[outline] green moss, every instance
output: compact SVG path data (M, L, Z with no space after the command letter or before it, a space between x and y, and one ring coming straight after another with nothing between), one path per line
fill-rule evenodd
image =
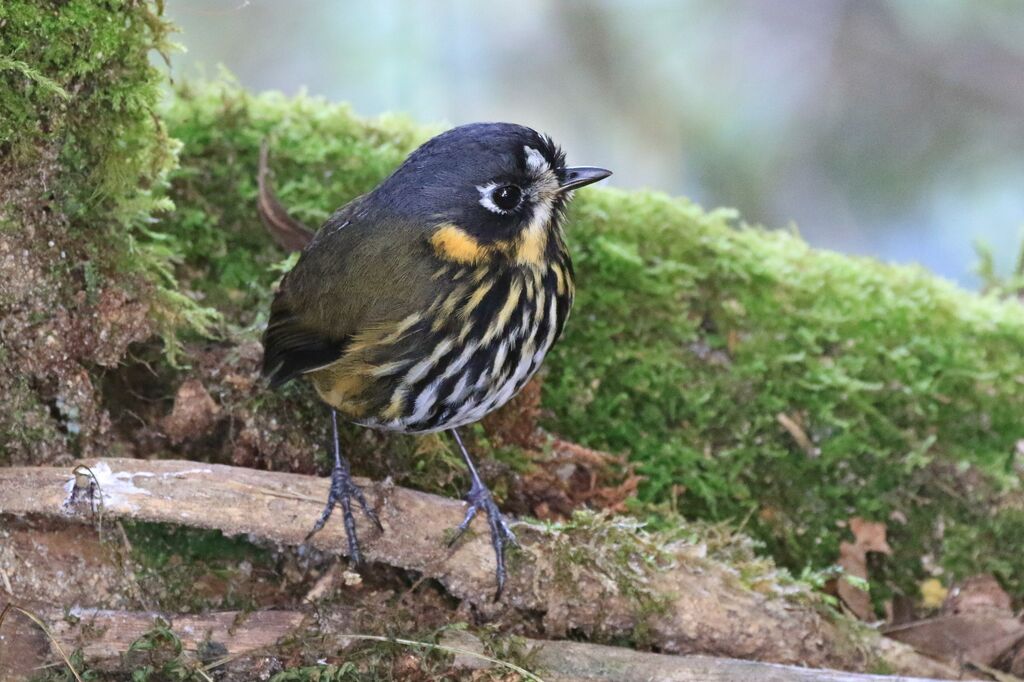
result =
M737 225L729 211L706 213L689 203L655 194L606 191L586 194L577 205L572 235L579 275L578 314L551 360L545 399L553 409L552 427L591 446L629 451L648 479L641 496L652 503L672 498L673 485L684 487L677 507L688 515L718 520L751 516L751 528L775 556L791 567L830 564L838 555L837 523L855 514L884 521L898 511L908 522L890 524L890 543L897 549L891 579L909 594L921 571L919 557L932 552L943 562L949 558L932 530L944 521L997 531L975 556L1024 541L1018 529L991 522L1000 498L1019 494L1019 477L1011 467L1014 444L1022 436L1024 311L1018 304L970 295L923 271L813 250L793 234ZM781 412L801 420L815 450L805 453L776 419ZM1024 594L1021 573L1001 575L1018 594Z
M17 443L32 443L49 444L49 447L60 447L66 437L59 432L50 418L49 408L41 402L26 377L18 377L6 387L4 398L4 410L0 412L0 434L5 436L0 442L0 466L12 465ZM0 365L4 361L0 356Z
M132 550L131 557L137 569L136 578L152 604L162 610L196 612L211 608L226 609L244 609L256 607L257 601L253 596L263 588L252 576L257 575L276 576L276 561L270 551L258 547L242 539L228 538L218 531L206 531L142 522L131 522L124 525Z
M1009 274L1004 275L997 270L995 263L995 255L988 246L980 242L975 242L975 250L977 254L977 261L974 270L982 282L983 291L1002 297L1024 300L1024 240L1022 240L1018 252L1014 268Z
M629 644L635 646L649 646L649 617L665 613L670 598L652 588L649 582L655 573L672 565L677 559L675 552L669 549L670 539L664 534L651 535L643 531L641 526L629 518L611 518L607 515L578 510L568 522L544 524L544 532L551 541L547 546L552 560L555 582L570 594L579 594L578 574L581 570L602 575L615 585L617 593L631 601L636 623Z
M52 188L40 188L40 200L55 202L79 229L96 231L123 244L122 221L142 220L161 205L151 192L173 160L173 148L162 134L159 121L153 114L163 77L148 61L150 49L167 50L166 36L169 29L149 3L73 1L44 10L37 3L15 0L0 7L0 85L0 142L11 165L27 174L48 154L54 152L60 180Z
M161 333L173 343L179 329L209 330L214 316L177 291L171 265L179 255L148 227L154 216L174 208L163 194L167 173L174 165L178 144L168 137L156 112L165 76L149 62L151 51L166 56L173 46L167 39L172 27L162 19L162 2L72 0L44 8L32 1L13 0L0 6L0 184L17 197L0 208L4 220L35 231L35 238L45 244L49 234L65 253L50 275L66 287L77 280L76 271L88 264L92 287L106 284L132 285L135 294L150 300Z
M235 320L246 323L264 312L267 290L279 274L271 267L283 258L281 251L269 241L256 211L256 167L261 141L268 140L278 196L295 217L311 225L320 225L335 208L372 188L429 134L406 119L391 117L369 120L356 117L348 107L305 96L289 99L274 93L254 97L228 81L203 86L184 84L178 88L166 111L170 134L184 143L180 166L171 176L172 192L179 209L161 229L182 256L185 277L191 269L197 276L187 281L220 309L232 312Z

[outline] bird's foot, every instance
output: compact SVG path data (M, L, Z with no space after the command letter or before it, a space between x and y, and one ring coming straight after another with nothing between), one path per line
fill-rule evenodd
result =
M493 601L499 601L506 581L507 574L505 562L505 548L509 545L518 546L517 539L494 501L491 492L484 484L474 484L465 498L468 505L467 511L463 521L459 524L449 542L449 546L453 545L466 531L479 511L483 510L486 514L492 543L496 559L496 573L497 589Z
M331 515L336 505L340 502L343 514L343 519L347 537L349 558L353 564L361 564L362 558L359 546L354 516L352 510L352 497L358 502L364 514L383 532L383 527L375 512L369 506L361 488L354 483L347 466L336 464L332 471L330 491L327 502L319 518L312 529L307 535L305 541L309 541L315 533L322 529Z

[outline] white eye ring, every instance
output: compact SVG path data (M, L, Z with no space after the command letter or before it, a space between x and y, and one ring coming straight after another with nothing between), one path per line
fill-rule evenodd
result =
M519 204L515 207L509 210L503 209L496 205L493 199L493 195L494 191L507 185L495 182L491 182L486 185L476 186L481 195L479 202L483 207L492 212L501 215L508 215L517 208ZM522 203L522 199L520 199L520 204Z

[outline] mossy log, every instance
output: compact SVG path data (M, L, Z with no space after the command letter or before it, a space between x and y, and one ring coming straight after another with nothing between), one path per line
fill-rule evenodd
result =
M471 537L450 550L444 540L463 515L461 503L424 493L366 482L368 496L384 527L382 534L362 518L357 523L366 557L372 562L396 566L440 581L449 592L491 618L511 609L539 616L545 636L556 638L579 632L598 640L636 638L641 630L647 644L667 653L701 653L773 662L864 671L881 665L897 672L951 676L951 670L869 630L836 623L811 604L783 595L759 592L743 584L735 570L683 547L659 547L635 532L606 533L601 528L522 524L515 527L523 545L512 560L509 584L501 601L493 604L494 562L483 518L476 521ZM190 462L104 459L84 462L75 475L63 468L0 468L0 509L1 513L59 518L68 513L83 521L96 515L209 528L278 545L300 546L327 492L328 481L312 477ZM311 540L314 547L324 552L345 553L344 526L333 521Z

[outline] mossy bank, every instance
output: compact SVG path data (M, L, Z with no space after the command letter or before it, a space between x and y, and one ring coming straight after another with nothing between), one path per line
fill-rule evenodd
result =
M1024 597L1024 504L1020 487L1024 430L1024 306L967 293L921 270L812 250L795 234L743 225L730 210L710 211L657 193L588 188L576 197L568 232L578 272L578 299L563 340L548 360L543 396L548 429L586 445L628 454L645 478L635 510L657 523L678 511L692 518L734 521L765 543L766 551L794 570L834 563L847 519L856 515L887 522L894 553L873 576L879 598L894 590L915 597L920 580L933 573L943 580L991 570L1018 600ZM1 389L0 462L53 462L98 453L156 455L175 447L162 423L173 403L181 371L155 350L153 339L193 344L175 361L232 386L201 401L217 438L242 451L233 461L269 467L280 457L306 458L292 469L309 469L323 426L308 392L292 388L281 397L261 396L237 360L256 366L259 328L284 256L273 247L256 215L256 165L260 142L269 138L278 195L298 218L315 225L346 200L368 190L434 131L399 117L360 119L349 108L306 97L253 96L232 83L182 84L160 104L165 77L149 60L169 47L158 4L71 2L40 12L36 3L15 1L0 6L0 186L5 194L0 221ZM216 326L220 340L208 354L202 337ZM127 401L126 386L143 394Z
M168 54L170 26L161 18L159 3L77 0L55 4L13 0L0 3L0 341L0 464L57 461L101 451L111 445L110 421L96 385L104 369L118 366L130 344L158 334L173 345L180 329L205 330L213 316L178 289L172 267L179 254L163 245L163 236L152 228L156 216L173 208L165 193L165 175L174 164L178 143L169 137L156 111L167 76L150 63L150 55Z

